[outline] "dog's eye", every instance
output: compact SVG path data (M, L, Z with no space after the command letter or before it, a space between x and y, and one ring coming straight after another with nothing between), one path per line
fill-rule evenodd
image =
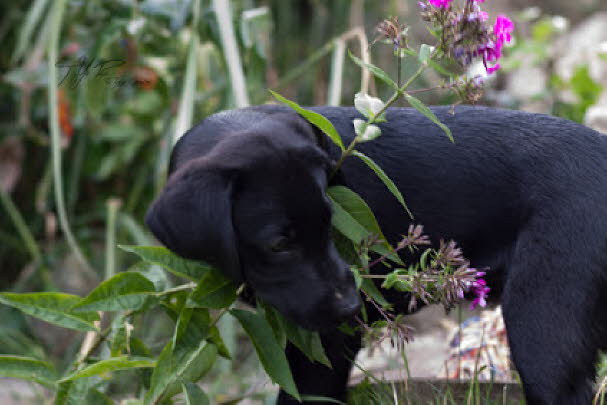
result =
M276 253L280 252L284 252L290 249L290 241L288 237L282 236L273 241L269 246L269 250Z

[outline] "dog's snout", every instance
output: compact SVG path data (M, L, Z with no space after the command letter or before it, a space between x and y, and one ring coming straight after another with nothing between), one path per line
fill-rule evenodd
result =
M345 293L340 291L336 291L334 298L335 313L337 317L340 321L349 319L353 317L360 311L361 307L361 301L359 296L357 292L355 291L351 293Z

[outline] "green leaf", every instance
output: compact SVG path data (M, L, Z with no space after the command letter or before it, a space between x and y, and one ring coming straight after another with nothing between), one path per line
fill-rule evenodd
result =
M307 120L318 128L324 133L343 151L345 150L341 137L331 122L326 118L320 114L303 108L296 103L281 96L281 95L270 90L270 92L276 99L292 108L293 109Z
M344 186L333 186L328 189L327 193L334 204L333 221L333 225L344 235L353 241L357 244L367 237L372 233L378 236L385 241L385 238L373 213L366 203L358 194ZM380 244L375 244L370 249L382 255L387 255L389 259L400 264L402 262L389 244L387 242ZM361 225L364 229L360 229Z
M367 230L372 233L379 235L383 238L383 234L377 221L373 213L364 200L356 193L347 187L341 186L332 186L328 188L327 193L331 199L340 205L345 210L360 224Z
M89 389L86 399L84 403L87 405L115 405L114 401L106 395L95 389ZM125 405L122 402L121 405Z
M78 380L72 380L60 383L55 399L54 405L76 405L89 404L86 400L88 396L90 387L92 383L92 380L86 379L80 379Z
M422 102L420 100L409 94L405 93L404 95L409 104L433 122L441 128L446 134L450 141L454 143L454 139L450 129L438 119L438 117Z
M84 92L84 97L87 108L93 116L100 118L103 111L107 104L108 97L109 95L110 85L105 78L101 77L96 74L91 74L87 77Z
M178 256L166 248L161 246L130 246L120 245L119 247L124 250L136 254L149 263L155 264L159 265L168 271L178 276L192 280L197 281L203 277L212 267L205 263L185 259Z
M164 394L170 397L181 390L178 381L190 381L195 382L208 372L215 362L218 350L214 344L208 343L205 340L208 335L210 320L208 309L183 308L179 315L173 339L165 346L158 359L152 375L149 391L145 394L145 404L153 403Z
M376 77L382 81L395 90L398 90L398 86L390 77L387 73L380 68L372 64L366 63L354 55L348 50L348 56L358 65L363 68L367 69Z
M272 306L268 304L263 301L258 299L257 304L257 308L262 308L266 319L270 325L277 341L282 348L285 349L287 340L285 325L285 318Z
M361 288L376 302L383 307L388 307L392 305L385 299L380 291L372 280L368 278L363 278Z
M50 388L54 388L56 386L57 374L55 369L52 364L33 358L17 356L4 355L0 355L0 376L4 377L8 377L31 381L41 384Z
M206 405L210 404L209 398L199 386L190 382L182 383L182 388L184 395L185 400L187 405Z
M155 366L156 364L154 360L145 358L130 358L126 356L120 356L122 357L111 358L99 361L79 370L60 380L60 382L64 382L107 373L114 371L136 368L150 368Z
M326 354L318 332L304 329L287 319L284 319L284 323L287 335L287 339L312 361L315 361L324 365L331 369L332 367L331 363Z
M0 303L11 306L18 309L27 314L56 325L67 328L82 331L98 331L91 322L99 320L99 315L94 312L73 312L71 308L82 299L77 296L68 294L51 292L43 292L41 293L27 293L23 294L9 293L0 293Z
M239 321L250 338L255 348L261 363L268 374L273 381L280 385L283 390L295 398L299 400L300 398L284 352L280 345L277 341L267 320L261 315L249 311L233 309L229 311Z
M357 156L359 158L372 169L389 190L396 198L401 204L410 217L413 220L413 215L410 211L406 204L402 195L396 186L393 182L381 168L370 158L362 153L358 151L353 151L353 155Z
M98 286L83 300L73 307L74 311L108 311L137 310L142 308L155 291L153 283L140 273L136 272L122 272L103 282Z
M363 240L369 236L369 232L337 202L329 196L332 202L333 209L332 216L332 225L342 234L356 244L360 244Z
M172 341L169 341L162 350L157 360L156 367L154 368L149 389L145 396L144 405L148 405L156 402L156 401L164 392L175 377L172 367L172 349L173 345Z
M237 286L230 280L217 271L210 271L203 276L195 290L189 296L186 305L190 307L208 308L219 309L227 307L235 301Z

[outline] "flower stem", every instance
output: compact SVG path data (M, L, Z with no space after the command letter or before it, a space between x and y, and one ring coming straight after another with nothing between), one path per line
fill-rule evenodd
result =
M399 97L405 94L407 89L423 72L428 67L428 63L423 63L413 75L409 78L405 84L398 88L392 96L377 113L368 119L366 125L372 125L378 120L389 107L397 101ZM358 136L356 136L341 155L334 168L331 177L333 177L342 165L346 158L352 154L360 140ZM436 55L437 51L436 48L428 59L431 59Z

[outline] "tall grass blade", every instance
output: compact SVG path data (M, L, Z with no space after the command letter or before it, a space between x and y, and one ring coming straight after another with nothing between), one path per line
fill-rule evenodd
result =
M63 191L61 142L60 138L61 134L59 126L58 113L58 96L57 69L56 65L58 48L63 14L65 9L66 0L56 0L53 4L49 15L50 21L49 40L47 44L48 68L48 94L49 116L49 124L51 139L51 157L53 172L53 181L56 207L62 232L64 233L69 247L75 257L89 275L95 275L91 266L83 254L73 235L67 216Z
M19 33L16 47L11 59L11 64L14 64L24 56L36 28L43 14L47 7L49 0L35 0L28 11L25 21Z
M175 122L173 138L173 144L177 142L182 135L192 126L194 104L195 104L196 83L197 61L197 54L199 46L198 24L198 20L200 12L200 0L195 0L192 5L193 9L193 15L191 31L191 36L188 51L185 74L180 100L177 118Z
M244 71L237 44L233 22L231 15L230 4L229 0L213 0L212 4L215 11L223 50L230 76L234 101L237 108L241 108L246 107L250 104L245 80Z
M339 106L341 103L343 72L346 48L346 41L341 37L335 41L335 47L333 51L333 56L331 66L331 72L328 89L327 104L331 106Z

